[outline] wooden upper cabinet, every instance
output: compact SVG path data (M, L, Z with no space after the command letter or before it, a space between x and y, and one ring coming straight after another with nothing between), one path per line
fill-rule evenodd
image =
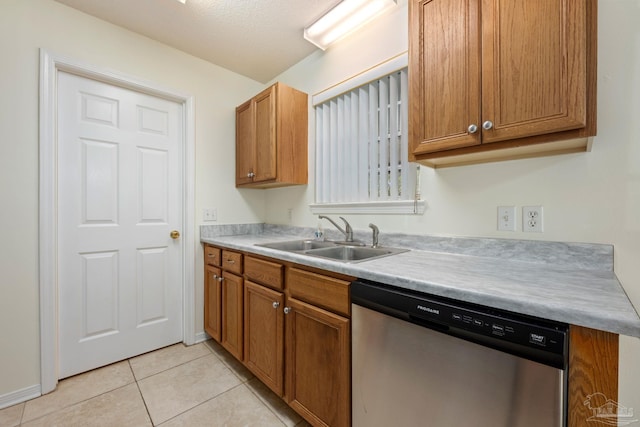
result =
M251 99L236 108L236 186L253 182L250 174L253 173L255 154L254 133L255 135L254 117Z
M236 108L236 187L259 187L263 188L302 184L307 184L307 167L308 103L306 94L280 83L276 83Z
M409 66L411 102L409 112L410 159L434 166L448 163L443 157L468 155L454 160L481 161L586 150L588 137L596 134L596 76L597 0L543 0L533 1L511 0L409 0ZM526 151L513 149L527 146Z
M418 155L422 153L480 144L480 132L468 133L468 126L480 121L480 83L479 62L481 57L479 33L480 19L477 0L441 0L421 1L411 0L410 21L409 79L410 93L409 128L413 154Z

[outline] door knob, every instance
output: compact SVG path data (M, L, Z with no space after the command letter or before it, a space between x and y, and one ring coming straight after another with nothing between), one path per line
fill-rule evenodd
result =
M170 232L170 237L173 239L177 239L181 236L180 235L179 231L175 230L174 230Z

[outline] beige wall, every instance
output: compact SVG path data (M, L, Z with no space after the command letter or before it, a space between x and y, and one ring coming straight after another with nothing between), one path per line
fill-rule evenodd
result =
M599 0L598 135L594 142L592 152L528 160L523 160L437 170L422 168L422 195L429 207L423 216L383 216L352 215L348 218L355 228L365 229L372 220L380 226L382 240L386 231L414 232L428 234L533 239L564 241L609 243L615 245L615 271L636 308L640 307L640 183L640 0ZM407 49L407 15L406 0L401 0L397 12L324 52L317 52L284 73L279 79L311 94L322 90ZM270 190L267 206L267 222L284 223L287 208L293 208L293 224L315 226L317 220L309 213L308 204L314 201L312 175L308 188ZM640 410L640 339L622 337L620 363L620 404ZM496 208L500 205L544 205L544 232L540 234L496 231ZM310 170L313 171L313 116L310 116Z
M50 0L0 0L0 50L3 66L0 70L0 219L5 227L4 242L0 249L0 268L3 272L0 290L0 397L39 383L38 268L38 48L44 48L61 55L132 76L196 96L196 223L201 223L201 208L217 207L219 223L262 222L286 223L286 208L293 208L293 225L314 226L316 221L307 207L313 200L313 119L310 123L310 186L263 191L234 189L234 107L263 88L260 84L137 35L75 11ZM440 170L423 169L422 190L429 207L423 216L379 216L374 218L382 230L440 234L611 243L615 245L615 270L633 302L640 308L640 272L636 260L640 258L640 140L640 32L640 0L600 0L598 136L591 153ZM315 53L280 76L279 80L312 94L407 49L406 0L400 0L397 11L325 52ZM545 211L545 233L538 235L495 232L496 205L543 204ZM621 341L620 404L640 410L640 340L623 337ZM202 289L196 285L196 330L202 331ZM372 217L352 216L355 228L365 228ZM202 283L201 253L198 246L195 283Z
M264 192L253 191L239 192L233 187L235 146L234 107L263 88L261 84L153 41L78 12L51 0L0 0L0 53L2 57L0 75L0 221L4 225L3 243L0 247L0 269L3 273L0 283L0 397L40 383L38 259L38 98L39 48L79 61L130 76L195 97L196 133L196 223L201 223L201 207L229 206L219 210L220 222L261 222L264 216ZM196 286L196 330L202 331L202 286ZM203 283L201 261L196 269L196 283ZM197 245L197 259L202 260L201 247Z

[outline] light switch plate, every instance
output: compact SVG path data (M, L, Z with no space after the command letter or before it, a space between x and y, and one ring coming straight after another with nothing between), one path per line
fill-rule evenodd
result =
M516 229L515 206L498 206L497 213L497 227L498 231L515 231Z
M217 209L213 208L206 208L204 209L203 210L203 220L206 221L217 221Z

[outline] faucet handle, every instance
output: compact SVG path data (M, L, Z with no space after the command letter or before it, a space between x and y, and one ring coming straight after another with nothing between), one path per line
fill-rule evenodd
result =
M372 241L372 248L377 248L378 246L379 229L375 224L371 223L369 225L373 232Z
M344 217L340 216L339 218L345 223L345 227L347 232L351 231L352 229L351 225L350 225Z
M351 226L348 222L344 217L340 216L339 218L344 222L345 226L345 235L346 239L344 239L348 242L353 242L353 230Z

